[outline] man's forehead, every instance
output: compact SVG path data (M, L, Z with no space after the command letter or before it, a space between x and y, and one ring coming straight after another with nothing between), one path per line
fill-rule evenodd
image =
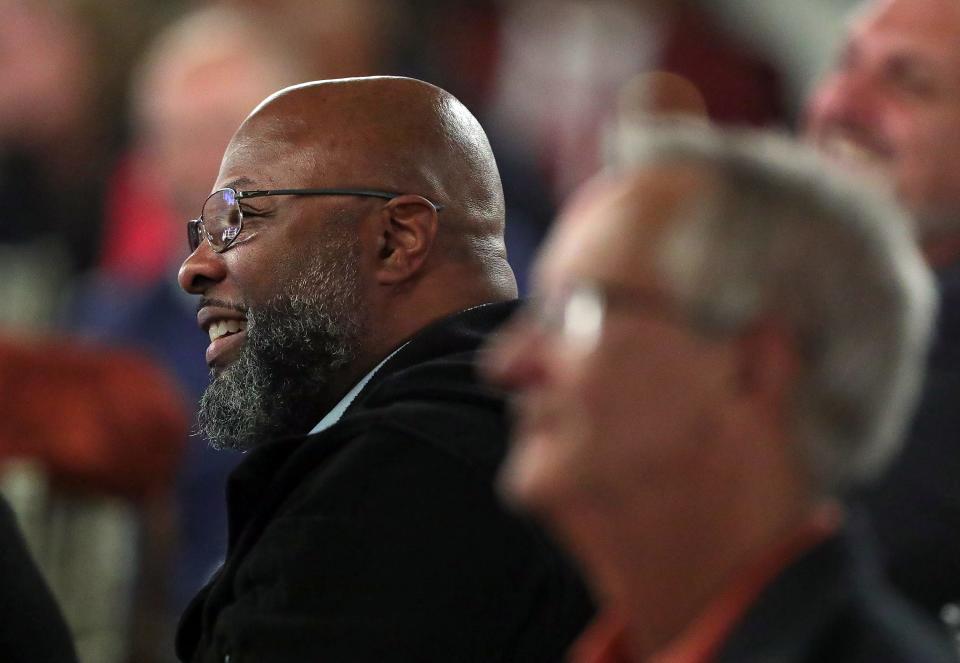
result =
M250 171L263 170L262 175L267 179L273 174L266 169L280 168L284 177L295 176L305 186L348 186L369 185L368 180L379 182L376 159L380 132L378 127L365 125L357 116L351 122L341 103L325 104L323 95L304 89L301 94L290 94L268 98L240 126L227 149L224 159L224 169L237 167ZM318 177L324 181L312 181Z
M892 46L900 45L922 52L947 52L960 56L960 0L881 0L865 4L853 17L850 30L850 39L859 45L868 45L881 37Z
M217 182L216 188L238 185L233 188L252 188L291 187L295 185L285 181L286 177L293 174L294 170L305 165L303 153L292 149L288 142L269 136L262 136L246 133L237 133L230 142L225 152Z
M310 136L297 134L296 128L285 127L273 121L261 122L252 123L245 122L231 140L224 155L218 183L224 187L226 179L243 177L253 181L257 187L344 186L353 182L340 182L345 173L357 173L359 169L357 158L362 153L348 137L327 134L317 128Z
M321 128L315 124L311 127L305 117L281 108L263 107L247 117L237 130L230 145L245 149L251 146L263 146L274 151L285 149L292 149L298 144L308 143L307 135L314 133L322 133Z
M560 281L572 277L587 277L627 284L634 284L654 277L653 261L657 245L664 233L683 213L682 207L701 198L710 183L710 178L703 169L688 165L670 164L642 168L629 173L613 176L602 176L590 183L577 194L560 216L554 236L546 247L537 267L537 273L542 281Z
M249 115L242 128L252 132L280 137L293 143L329 141L345 138L356 141L379 132L401 120L400 113L390 114L391 98L388 90L373 80L355 79L313 82L288 87L266 98Z

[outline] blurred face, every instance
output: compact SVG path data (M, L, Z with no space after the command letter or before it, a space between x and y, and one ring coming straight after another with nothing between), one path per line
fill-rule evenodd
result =
M697 494L698 476L709 467L717 445L711 444L732 381L730 352L725 341L705 338L690 328L673 306L656 268L657 244L679 204L702 184L698 177L683 169L660 169L612 182L595 183L567 209L538 263L535 284L540 303L520 314L493 342L487 370L489 377L512 391L517 418L513 445L501 477L509 497L546 516L575 540L578 518L585 513L627 513L638 526L681 511L688 496Z
M29 143L33 140L68 139L83 129L97 92L93 83L96 79L93 37L84 26L66 13L44 3L0 0L0 6L4 19L0 24L0 140Z
M254 106L285 82L263 55L254 51L238 53L232 45L214 44L204 51L197 48L174 54L153 72L142 98L139 129L160 186L165 186L178 221L195 217L210 182L216 175L228 143L237 128Z
M905 205L918 217L921 233L927 238L942 232L960 230L960 4L953 0L880 0L867 5L866 10L852 24L841 57L816 90L807 110L807 135L824 153L846 165L878 173L889 180Z
M228 250L217 254L204 239L181 267L179 282L186 291L201 296L198 323L212 339L205 355L213 378L201 402L200 419L203 431L214 445L248 448L272 436L304 433L319 420L329 403L333 381L359 354L367 328L364 290L362 216L372 209L369 199L273 196L240 201L244 215L243 230ZM215 188L231 187L239 190L311 187L328 183L312 181L313 169L303 165L304 149L249 127L241 129L227 150Z

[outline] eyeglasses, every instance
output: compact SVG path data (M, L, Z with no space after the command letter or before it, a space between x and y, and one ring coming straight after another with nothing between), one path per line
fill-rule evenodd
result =
M201 240L205 238L215 252L221 253L227 250L241 233L243 226L243 213L239 204L240 200L260 197L286 195L303 196L349 196L372 197L391 200L402 194L376 190L356 189L286 189L239 191L231 188L224 188L213 192L204 202L199 218L187 222L188 243L191 254L199 247ZM442 210L443 206L429 201L436 211Z
M671 310L662 300L648 293L617 284L603 283L591 279L571 283L547 296L531 298L524 306L525 316L538 328L580 351L587 352L595 348L601 337L605 320L610 309L620 308L677 323L679 319L676 311Z

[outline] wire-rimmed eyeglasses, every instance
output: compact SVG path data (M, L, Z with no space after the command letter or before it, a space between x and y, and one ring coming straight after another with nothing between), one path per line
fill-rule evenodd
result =
M202 239L206 238L213 250L219 254L229 248L240 234L243 226L243 212L238 201L245 199L260 197L284 195L305 196L350 196L373 197L391 200L402 194L376 190L343 188L307 189L284 189L237 191L232 188L224 188L215 191L208 196L202 207L200 217L187 222L188 242L191 254L198 248ZM439 212L444 206L428 201Z

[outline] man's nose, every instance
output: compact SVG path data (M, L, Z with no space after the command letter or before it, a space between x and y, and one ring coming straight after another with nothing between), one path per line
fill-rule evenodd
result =
M823 81L813 95L807 113L807 128L818 132L827 126L842 126L860 129L867 129L873 125L876 114L881 103L877 98L875 87L867 75L857 72L839 72L831 75Z
M214 252L207 241L202 241L197 249L186 258L182 264L178 274L178 282L181 288L191 294L203 294L213 285L223 280L226 275L226 265L221 255Z
M547 341L542 331L522 314L517 315L496 333L488 347L480 366L482 375L490 382L512 391L521 391L525 388L542 381L546 373L545 356Z

